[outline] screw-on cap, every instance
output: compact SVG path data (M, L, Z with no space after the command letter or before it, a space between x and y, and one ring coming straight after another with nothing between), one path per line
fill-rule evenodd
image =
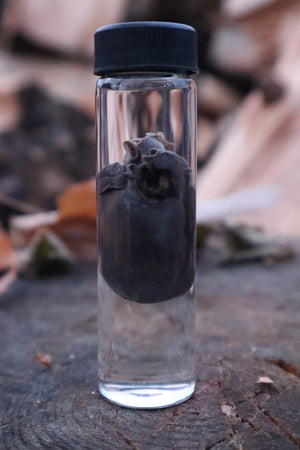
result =
M187 25L175 23L163 22L153 22L127 22L104 26L98 29L95 34L95 63L94 72L97 76L115 72L150 71L182 73L193 74L198 73L197 39L197 35L195 29Z

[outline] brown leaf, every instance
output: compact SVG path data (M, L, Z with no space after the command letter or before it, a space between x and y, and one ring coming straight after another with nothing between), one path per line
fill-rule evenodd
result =
M77 217L67 217L60 220L55 224L51 228L63 241L68 247L76 258L80 260L88 260L92 261L97 259L96 227L96 221L88 217Z
M77 259L86 260L95 260L97 256L96 235L96 187L95 180L92 179L87 181L76 184L67 189L65 193L57 200L59 211L53 211L42 213L26 215L13 218L10 223L13 243L19 248L24 248L30 243L39 230L44 229L53 231L68 247L72 253Z
M0 295L4 293L15 278L17 273L18 260L17 255L11 242L8 235L0 228L0 272L6 270L8 271L4 275L0 276Z
M39 353L35 355L34 360L38 362L48 369L49 371L51 368L52 359L51 355L47 354L43 354Z
M13 265L14 265L15 261L15 252L12 244L10 240L8 235L0 228L0 271L8 268Z
M67 189L64 195L60 196L57 201L59 211L61 219L73 217L84 217L89 218L96 221L96 188L95 179L90 180L76 184Z
M277 58L272 74L285 88L286 94L281 100L271 105L266 104L260 92L251 92L241 104L232 119L231 125L222 136L215 150L214 155L198 179L197 193L198 211L202 211L202 206L210 201L219 202L220 197L226 197L245 190L261 188L268 186L278 186L281 190L280 198L266 208L254 211L253 208L239 212L234 204L227 210L222 205L223 218L228 217L234 205L237 221L261 225L268 233L294 236L298 236L300 231L299 203L300 199L299 166L299 146L300 130L299 125L300 115L299 110L300 100L300 42L299 21L300 15L299 2L293 2L298 4L298 10L284 18L280 17L280 35L274 34L274 39L279 42L277 52ZM237 202L243 208L248 208L247 199L243 202L241 197ZM279 2L285 10L292 2L288 0ZM261 29L266 28L261 23L256 23L257 28ZM259 202L262 197L258 192L256 197ZM248 5L253 5L251 1L247 0ZM235 0L236 5L243 3ZM267 84L271 87L270 78Z

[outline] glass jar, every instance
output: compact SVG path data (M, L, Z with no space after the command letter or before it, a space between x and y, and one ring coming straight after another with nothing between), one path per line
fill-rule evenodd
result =
M98 154L97 183L98 266L99 310L98 332L99 392L110 401L130 408L161 408L184 401L193 394L195 382L194 329L195 221L196 141L196 86L190 75L197 71L196 31L187 25L159 22L134 22L102 27L95 33L95 74L100 75L96 89L97 150Z

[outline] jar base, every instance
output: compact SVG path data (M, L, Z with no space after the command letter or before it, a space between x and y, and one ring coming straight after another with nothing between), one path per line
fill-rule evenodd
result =
M175 405L185 401L193 394L195 387L195 382L192 381L184 383L164 384L115 384L99 381L99 392L109 401L120 406L132 409L159 409Z

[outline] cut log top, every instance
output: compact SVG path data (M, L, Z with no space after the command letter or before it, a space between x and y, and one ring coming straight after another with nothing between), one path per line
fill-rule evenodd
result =
M191 399L181 405L158 411L129 410L108 403L97 391L97 330L96 269L90 265L80 266L75 273L63 278L38 281L18 280L0 300L0 326L1 334L0 373L1 392L0 401L1 420L0 449L127 449L131 450L192 449L270 449L290 450L300 448L300 326L300 260L269 266L243 266L232 269L217 267L210 257L203 257L203 263L198 262L197 299L197 383L195 393Z

